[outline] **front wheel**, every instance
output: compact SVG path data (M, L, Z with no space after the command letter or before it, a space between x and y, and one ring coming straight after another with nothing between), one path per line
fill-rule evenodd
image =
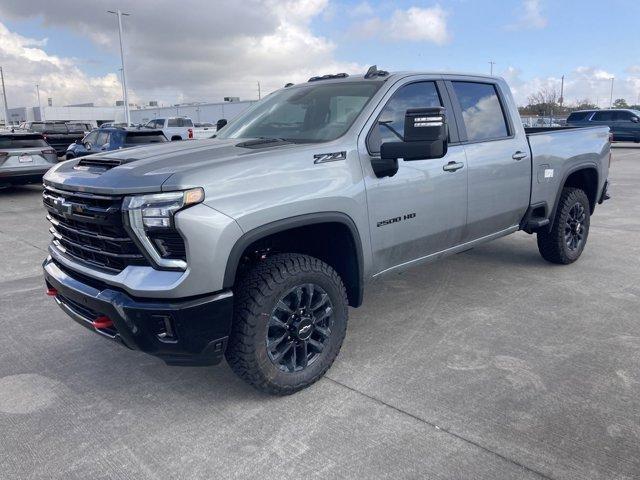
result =
M348 317L347 297L343 283L333 268L316 258L299 254L277 254L258 264L246 274L237 286L233 326L226 354L227 360L234 372L257 389L273 394L287 395L307 387L321 378L335 360L345 336Z
M551 230L545 230L537 232L537 242L539 251L543 258L551 263L562 264L570 264L577 260L583 251L587 241L590 223L590 204L585 192L579 188L565 187L562 191Z

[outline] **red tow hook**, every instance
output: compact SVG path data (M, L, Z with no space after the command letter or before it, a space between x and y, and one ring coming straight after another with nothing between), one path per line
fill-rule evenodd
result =
M113 327L113 323L111 319L109 317L105 316L98 316L92 323L93 327L97 329L102 329L109 328Z
M51 296L53 297L57 296L58 293L56 289L54 288L48 288L45 293L46 293L47 296Z

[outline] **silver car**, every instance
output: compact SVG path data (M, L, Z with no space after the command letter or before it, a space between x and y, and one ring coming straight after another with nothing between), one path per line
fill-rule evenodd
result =
M0 132L0 186L15 185L33 183L40 183L44 174L57 162L57 156L55 151L47 142L41 133L24 133Z

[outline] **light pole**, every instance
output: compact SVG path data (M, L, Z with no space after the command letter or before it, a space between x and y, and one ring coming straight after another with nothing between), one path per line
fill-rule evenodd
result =
M123 48L122 35L122 16L130 16L130 14L121 12L118 8L116 11L108 11L108 13L115 14L118 20L118 27L120 48L121 60L122 77L124 109L125 111L125 121L128 127L130 124L130 114L129 110L127 89L126 82L125 65Z
M563 94L564 92L564 75L562 75L561 80L561 91L559 101L560 109L562 110L564 98Z
M3 71L2 67L0 67L0 75L2 86L3 101L4 105L5 126L8 126L10 121L9 116L9 111L8 109L6 93L4 80Z
M38 105L39 113L40 117L40 121L45 121L45 116L41 106L40 96L39 89L39 84L36 84L36 89Z
M613 95L614 81L614 77L611 77L611 82L610 99L610 108L612 108L613 104Z
M488 62L490 65L490 75L493 75L493 68L496 62L494 61L490 61Z

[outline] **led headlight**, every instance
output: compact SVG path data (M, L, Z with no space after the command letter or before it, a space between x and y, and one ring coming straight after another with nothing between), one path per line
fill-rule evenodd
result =
M174 217L177 212L185 208L204 201L204 190L200 188L195 188L190 190L125 197L123 204L123 208L127 216L127 225L134 237L156 265L162 268L180 269L185 270L186 264L185 260L163 258L149 237L148 233L153 230L160 231L174 228Z

